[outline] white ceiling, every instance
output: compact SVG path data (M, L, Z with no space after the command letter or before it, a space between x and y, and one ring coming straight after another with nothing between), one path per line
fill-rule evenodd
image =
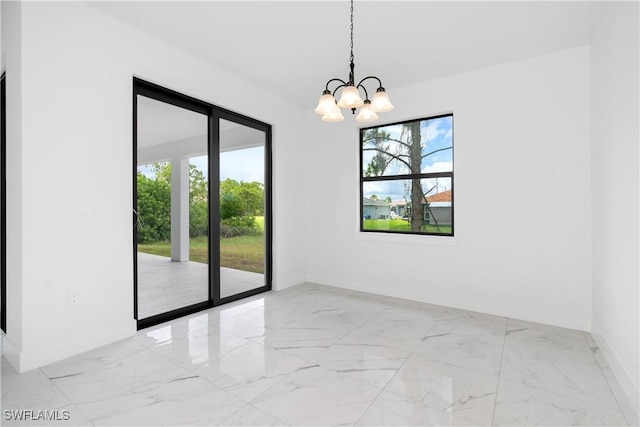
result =
M137 125L138 139L137 137L138 148L142 149L177 141L186 140L196 137L204 137L208 131L208 116L146 97L138 95ZM204 149L206 152L206 139L204 139Z
M448 1L355 1L355 47L356 80L370 74L380 77L392 97L393 89L436 78L589 43L601 4L594 1L531 1L464 2ZM158 38L227 70L248 81L264 87L305 108L313 108L327 81L335 76L347 80L349 52L349 1L163 1L89 2L95 7Z
M208 116L150 98L138 94L137 111L137 133L138 159L140 164L147 164L152 162L169 160L176 156L186 156L191 157L203 155L207 153ZM220 119L219 123L220 133L220 151L225 152L261 146L265 144L265 132L226 120Z

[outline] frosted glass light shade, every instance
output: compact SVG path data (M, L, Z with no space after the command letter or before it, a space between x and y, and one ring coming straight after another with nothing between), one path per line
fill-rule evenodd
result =
M353 85L348 85L343 88L340 99L337 105L342 108L357 108L363 105L364 101L360 97L358 89Z
M373 98L371 104L373 111L378 112L386 112L391 110L394 108L390 101L389 96L384 89L378 89Z
M323 115L334 112L339 109L335 102L335 98L329 93L324 93L320 98L317 106L315 112L321 115Z
M344 120L344 117L340 109L336 107L337 109L333 112L328 113L322 116L322 120L326 122L339 122Z
M356 120L360 122L371 122L377 120L378 116L375 111L372 110L371 102L367 100L368 101L364 101L364 105L360 108L357 117L356 115Z

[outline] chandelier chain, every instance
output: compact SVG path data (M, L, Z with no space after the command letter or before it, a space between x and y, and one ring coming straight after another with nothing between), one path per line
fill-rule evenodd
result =
M350 63L354 63L353 45L353 41L354 37L353 30L354 26L353 24L354 18L353 14L354 8L354 0L351 0L351 7L350 11L351 15L350 28Z

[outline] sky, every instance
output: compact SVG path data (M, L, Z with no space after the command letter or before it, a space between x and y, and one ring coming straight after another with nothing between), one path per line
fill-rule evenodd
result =
M230 178L239 181L251 182L256 181L264 184L264 147L255 147L253 148L224 152L220 153L220 177L221 181ZM190 157L190 163L195 165L198 169L202 170L206 178L208 177L207 156ZM154 174L150 166L138 166L138 170L148 177L152 178Z
M421 169L422 173L453 171L453 149L445 149L453 146L452 123L452 117L448 116L435 119L421 121L421 142L423 155L429 154L422 160ZM382 199L389 197L394 201L405 199L410 193L410 180L393 180L390 181L366 182L363 189L364 197L375 195ZM451 178L439 178L435 179L422 179L423 192L433 195L451 189ZM406 174L410 169L399 161L393 160L382 174L384 176ZM403 126L399 124L379 128L390 134L390 138L408 142L408 135L403 135ZM385 144L385 150L401 154L405 152L397 142L390 141ZM375 155L375 151L363 151L363 171ZM445 150L432 153L441 149Z

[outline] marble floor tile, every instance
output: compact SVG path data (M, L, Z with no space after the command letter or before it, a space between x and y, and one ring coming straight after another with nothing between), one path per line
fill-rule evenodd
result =
M249 345L251 341L223 331L214 331L207 335L188 336L174 339L161 345L150 348L150 350L161 355L187 369L191 369L200 366L209 364L244 346Z
M374 313L353 311L357 305L356 303L350 303L337 307L325 306L319 307L304 319L304 323L312 327L331 330L344 335L356 328L364 324L375 315Z
M640 421L638 421L638 415L634 407L622 389L606 359L597 343L590 333L584 331L584 335L590 347L592 352L608 383L614 396L630 425L640 425Z
M431 334L435 335L451 333L502 345L504 342L508 318L450 308L448 308L436 324L431 330Z
M558 426L562 425L581 426L627 426L626 421L620 411L596 405L557 394L511 382L512 381L500 380L494 418L494 425L499 426L505 425L524 426Z
M318 366L307 366L296 371L252 402L253 405L290 425L354 425L382 390L368 382L355 379Z
M267 297L263 294L257 295L206 310L198 313L194 318L195 321L206 324L210 330L220 328L222 324L232 323L241 318L245 315L255 310L264 309Z
M395 359L383 359L360 357L341 356L331 352L329 354L321 353L316 359L319 365L355 379L367 381L381 388L383 388L396 373L406 360L405 358ZM335 347L331 347L328 351Z
M433 407L427 406L415 401L384 390L373 403L357 423L358 426L475 426L479 426L484 424L474 424L463 418L459 417L456 412L446 409L442 410Z
M309 283L274 292L268 292L142 330L132 338L19 375L3 357L0 384L3 410L69 410L70 420L54 421L50 425L228 425L232 426L367 425L637 425L638 419L594 339L589 333ZM18 422L4 418L2 425L44 425L48 423Z
M335 343L347 333L332 328L328 328L321 324L315 323L309 323L305 321L293 321L286 324L269 327L268 332L262 337L253 339L253 341L261 343L267 348L278 350L304 359L309 360Z
M636 427L640 426L640 418L637 413L636 414L634 410L630 412L623 412L623 415L626 420L628 425L631 426Z
M108 399L112 396L129 393L141 387L168 382L180 378L191 376L192 374L161 356L150 350L145 350L98 368L72 376L54 379L53 383L80 408L83 404Z
M1 401L3 410L53 410L65 407L72 403L68 397L40 370L36 369L20 374L19 375L6 359L2 356L1 363Z
M293 372L306 363L304 360L285 353L267 348L258 343L250 342L233 351L218 358L212 358L206 363L193 367L191 371L206 379L215 385L248 402L252 400L279 382L287 375Z
M228 393L214 386L207 381L196 376L191 376L143 386L99 400L78 405L94 425L125 426L150 426L195 425L210 426L218 424L244 407L245 403Z
M230 417L224 420L220 425L223 426L237 427L252 426L277 427L285 427L288 425L283 422L259 409L249 404L248 404Z
M220 329L217 325L211 327L199 318L207 318L207 314L202 314L198 313L198 315L193 315L177 319L157 325L138 331L133 340L148 348L164 345L178 339L189 337L207 335L212 330Z
M339 343L354 342L359 342L369 344L384 344L393 347L399 351L408 353L405 356L412 352L415 348L428 334L437 320L431 313L384 311L371 318L362 325L349 332Z
M503 344L498 344L478 339L468 336L459 335L452 333L446 333L435 335L433 328L429 333L413 352L432 360L445 362L460 367L489 375L498 375L500 371L503 348Z
M615 409L620 409L587 341L580 335L570 335L542 329L529 328L511 331L506 338L501 374L501 378L544 390Z
M510 346L516 346L525 347L529 345L536 349L545 348L553 350L580 348L582 349L591 347L586 339L582 331L575 330L547 325L537 324L530 322L519 320L509 319L508 324L505 342Z
M412 409L416 405L432 409L429 413L431 421L437 424L465 423L483 425L491 424L498 383L498 377L487 375L441 362L436 362L414 353L406 362L387 385L384 390L415 402L413 404L403 403ZM420 413L425 410L418 408Z
M133 340L124 340L116 343L105 346L40 368L50 379L53 379L68 376L73 376L108 364L114 361L118 360L146 349L146 347Z

